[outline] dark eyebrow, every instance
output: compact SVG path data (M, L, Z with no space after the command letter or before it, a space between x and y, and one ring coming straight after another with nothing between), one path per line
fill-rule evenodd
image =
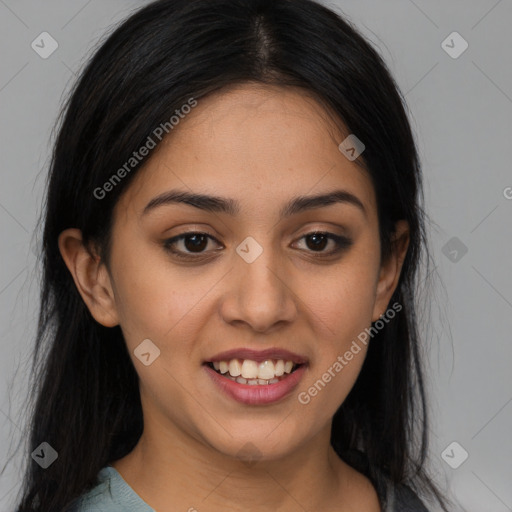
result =
M151 210L163 205L183 203L209 212L218 213L224 213L233 216L237 215L240 211L240 205L237 201L233 199L178 190L171 190L160 195L152 199L143 210L142 215L146 214ZM287 203L281 210L279 215L281 219L307 210L328 206L337 203L344 203L356 206L366 216L366 211L364 206L360 199L351 193L345 190L336 190L331 192L317 195L305 196L298 196Z

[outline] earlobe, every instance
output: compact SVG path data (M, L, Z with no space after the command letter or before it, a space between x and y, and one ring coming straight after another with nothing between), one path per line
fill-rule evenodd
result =
M59 250L81 296L95 320L107 327L113 327L119 324L114 295L108 271L98 255L92 253L83 243L81 231L74 228L69 228L60 233L58 240Z
M387 261L382 264L376 290L376 297L372 319L373 322L384 314L391 298L397 286L409 244L409 227L407 221L401 220L396 223L394 235L392 241L392 251Z

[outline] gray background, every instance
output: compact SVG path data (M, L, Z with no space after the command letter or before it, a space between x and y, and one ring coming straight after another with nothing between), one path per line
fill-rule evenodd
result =
M512 512L512 371L512 274L510 267L512 224L511 120L512 116L512 1L502 0L461 1L391 0L337 1L324 2L345 15L378 47L406 97L423 164L427 207L432 223L430 231L435 282L431 318L424 321L425 351L428 355L433 418L431 468L469 511ZM44 0L0 0L1 51L0 92L1 117L0 260L0 308L2 347L0 362L0 460L3 465L23 436L27 414L24 403L38 303L38 272L34 254L36 226L49 158L51 130L65 92L93 46L107 29L146 2L130 0ZM0 480L0 511L10 511L20 482L18 451ZM59 47L48 59L42 59L30 45L45 30L57 40ZM458 58L451 58L440 44L455 30L470 44ZM445 462L440 453L455 440L458 444L446 459L457 463L464 448L470 455L456 470ZM457 51L460 42L448 42Z

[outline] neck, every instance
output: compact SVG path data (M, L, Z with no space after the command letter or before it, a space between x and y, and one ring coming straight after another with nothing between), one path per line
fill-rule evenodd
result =
M144 432L134 450L125 457L112 464L126 481L145 502L159 512L175 510L225 512L266 511L270 510L289 511L319 509L326 506L328 499L345 487L353 470L340 459L330 445L330 425L295 451L282 458L270 460L264 459L244 461L226 455L175 426L159 428L156 422L144 426ZM339 506L336 510L344 510Z

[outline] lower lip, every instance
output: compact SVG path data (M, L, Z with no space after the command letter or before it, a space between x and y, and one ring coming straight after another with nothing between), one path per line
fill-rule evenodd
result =
M296 388L303 376L306 368L305 363L285 378L274 384L256 385L241 384L221 375L207 365L203 365L206 371L215 384L228 396L241 403L251 405L260 405L273 403L282 399L291 393Z

